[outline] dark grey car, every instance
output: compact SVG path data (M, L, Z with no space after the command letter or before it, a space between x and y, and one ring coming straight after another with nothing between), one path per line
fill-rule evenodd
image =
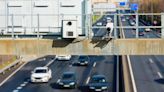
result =
M76 86L77 81L76 80L76 76L74 72L64 72L61 78L61 80L60 78L57 82L61 88L75 88Z
M78 61L78 63L77 61L78 65L88 65L89 59L89 57L87 56L79 56Z
M104 75L93 75L91 78L91 79L88 86L90 87L88 88L92 91L103 91L108 89L108 84Z

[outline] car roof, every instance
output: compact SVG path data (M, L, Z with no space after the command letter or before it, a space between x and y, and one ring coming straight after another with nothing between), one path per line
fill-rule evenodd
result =
M75 72L65 72L62 74L75 74Z
M36 67L35 70L42 69L48 69L48 67Z

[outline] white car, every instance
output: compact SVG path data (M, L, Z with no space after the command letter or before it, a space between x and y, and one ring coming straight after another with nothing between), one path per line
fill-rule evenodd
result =
M56 59L59 60L70 60L71 59L71 55L56 55Z
M51 69L50 69L47 67L36 67L31 73L31 82L34 82L32 83L37 82L48 82L52 77L52 73Z
M110 17L105 18L107 19L107 22L111 22L112 20L112 18Z
M102 26L102 22L97 22L96 26L97 25L98 26Z
M149 28L145 28L145 32L150 32L152 30Z
M135 24L136 24L134 20L131 20L129 21L131 26L135 26Z

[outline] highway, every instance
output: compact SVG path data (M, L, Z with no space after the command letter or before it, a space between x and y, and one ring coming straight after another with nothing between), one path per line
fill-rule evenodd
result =
M143 36L139 36L139 38L159 38L159 35L153 31L147 32L145 32L145 29L139 29L139 31L143 31L144 33L144 35ZM136 30L130 29L124 29L125 37L128 38L136 38ZM130 26L129 22L128 21L127 19L126 21L122 21L122 25L125 26ZM143 23L139 22L139 26L145 26Z
M114 19L114 16L110 15L105 15L103 16L97 21L95 21L97 22L93 24L93 27L106 27L107 21L106 21L108 16L109 17L112 19L112 23ZM92 30L95 38L96 37L102 37L106 36L107 32L106 28L94 28ZM97 25L98 22L99 24L99 22L103 24L101 25ZM111 34L114 35L114 32Z
M31 83L29 79L30 79L30 75L32 70L36 67L40 66L44 66L56 56L49 56L45 59L37 60L30 62L27 64L4 84L0 88L0 92L89 92L88 88L87 86L91 76L95 74L103 74L106 76L109 86L108 90L104 92L114 92L115 88L115 72L114 72L116 67L115 66L115 56L89 56L90 60L89 65L87 66L78 66L73 63L78 61L78 56L73 56L70 61L61 61L55 60L49 67L51 70L52 68L52 79L47 83ZM65 71L72 71L76 73L77 79L78 84L76 89L60 89L57 85L56 83L58 79L59 79L63 72L67 72Z
M134 73L134 79L136 84L137 92L164 92L164 85L163 87L164 81L164 59L163 55L159 56L155 55L136 55L134 56L130 56L130 60L132 65L133 75ZM135 38L135 30L129 29L124 29L124 33L126 38ZM144 36L140 36L140 38L158 38L157 34L152 31L153 32L146 32L145 31ZM127 26L129 25L128 21L124 21L126 22L122 22L122 24ZM138 24L144 26L142 25L144 24L140 23ZM144 31L144 29L139 29L142 30Z

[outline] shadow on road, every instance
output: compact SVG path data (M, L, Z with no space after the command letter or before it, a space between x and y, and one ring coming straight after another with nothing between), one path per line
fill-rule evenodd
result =
M53 40L52 47L59 47L59 48L68 46L71 42L72 43L75 39L62 39L60 40Z
M156 79L155 82L162 84L164 84L164 79Z
M97 44L93 47L95 48L96 47L102 48L101 49L105 47L109 42L110 40L111 42L112 38L108 38L98 37L93 37L90 43L95 44Z

